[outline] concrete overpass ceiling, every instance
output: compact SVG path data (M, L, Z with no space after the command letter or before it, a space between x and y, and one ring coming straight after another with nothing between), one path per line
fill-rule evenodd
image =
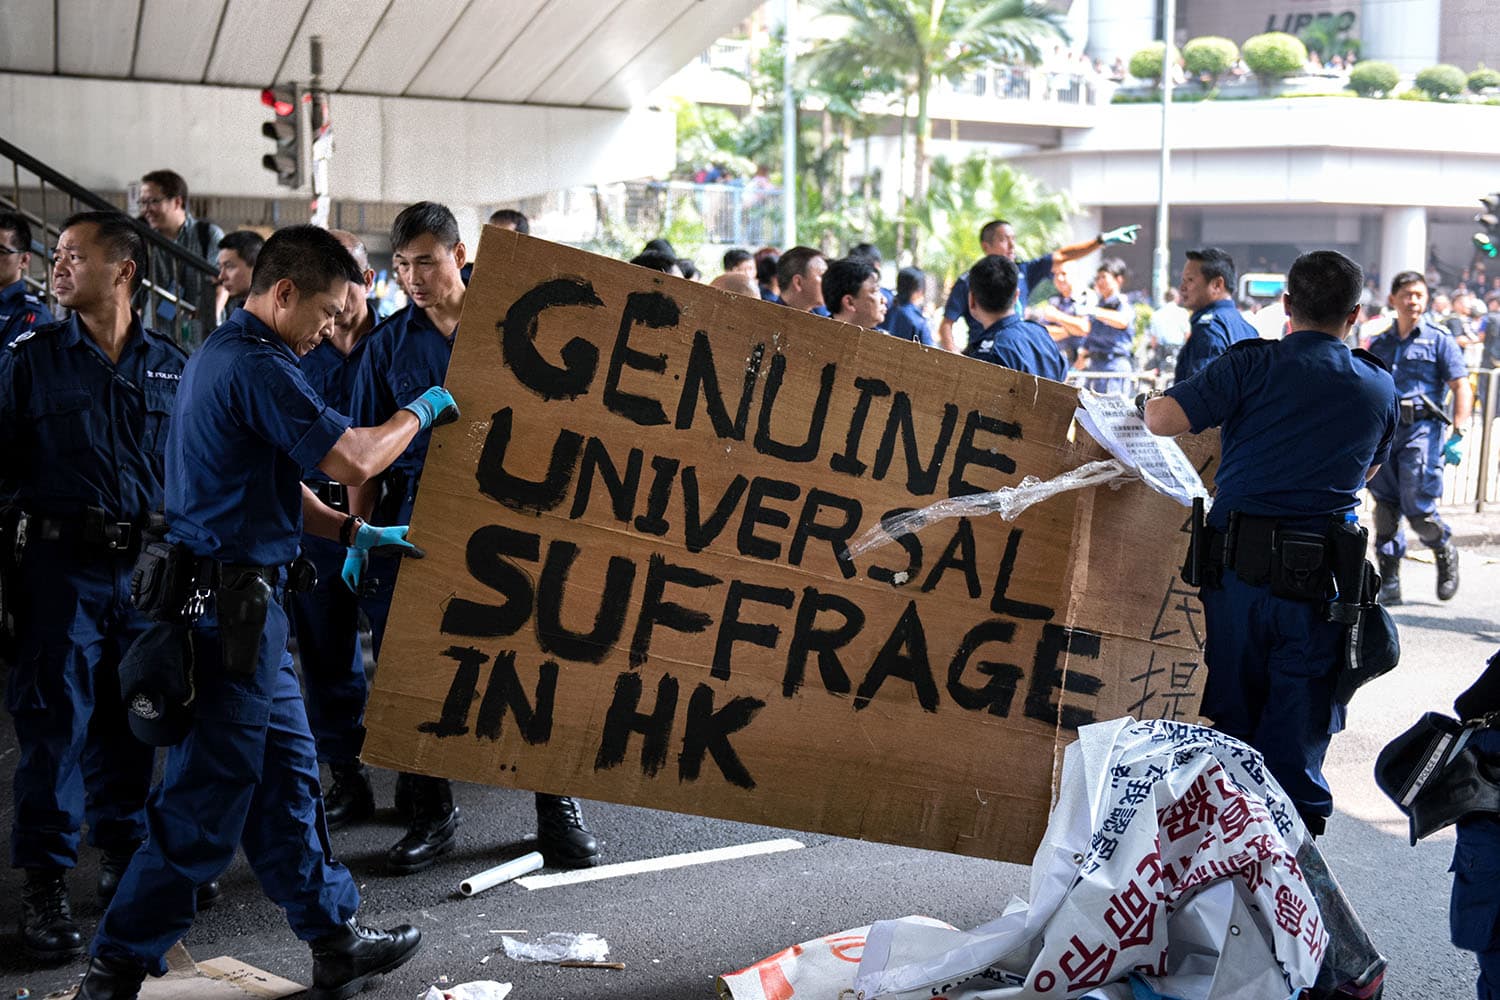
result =
M756 9L765 0L6 0L6 27L0 34L0 71L251 87L308 78L308 39L316 34L324 40L324 85L343 93L621 109L630 107Z

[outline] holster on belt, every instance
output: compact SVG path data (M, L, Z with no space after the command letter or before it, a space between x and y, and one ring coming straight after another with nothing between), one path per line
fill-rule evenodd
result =
M1252 516L1233 511L1229 513L1227 530L1223 537L1223 565L1233 570L1242 581L1253 586L1269 586L1275 596L1293 600L1324 601L1332 595L1332 570L1326 533L1289 528L1278 524L1274 519Z
M229 676L248 677L255 675L259 659L259 651L270 607L275 595L263 572L256 568L223 566L219 585L214 595L224 669Z
M1205 520L1205 503L1203 497L1194 497L1192 504L1192 510L1189 524L1190 538L1188 551L1180 575L1186 585L1194 587L1203 586L1208 577L1208 559L1209 535Z

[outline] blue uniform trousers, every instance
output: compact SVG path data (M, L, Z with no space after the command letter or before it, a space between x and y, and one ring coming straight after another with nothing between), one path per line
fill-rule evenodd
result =
M358 758L364 738L363 719L369 690L358 638L358 599L341 580L340 573L346 553L345 547L330 540L304 535L303 554L315 564L319 581L311 591L290 595L288 604L297 641L309 724L316 743L318 761L331 764L353 764Z
M68 544L33 540L27 547L19 575L17 618L21 628L7 689L7 705L15 726L20 751L13 784L14 805L11 862L16 868L75 867L82 822L88 821L91 843L105 849L130 847L145 837L144 805L150 788L154 750L133 738L119 694L117 666L127 647L149 624L129 603L129 580L134 558L127 553L80 552Z
M98 928L92 953L142 965L153 974L165 973L164 954L189 928L196 912L196 887L221 875L240 845L268 897L282 907L296 936L308 942L335 930L356 912L360 896L347 868L333 860L324 818L315 751L293 665L286 648L288 622L281 604L272 601L254 677L234 678L223 675L217 628L210 614L195 627L196 711L193 727L184 742L167 750L165 775L147 804L149 839L132 861Z
M1130 372L1134 368L1129 357L1100 358L1090 357L1086 369L1091 372ZM1085 386L1101 394L1116 395L1126 395L1130 380L1123 379L1089 379Z
M1267 766L1304 818L1325 818L1332 814L1332 798L1321 768L1332 734L1343 729L1345 710L1332 699L1344 627L1324 620L1324 604L1273 597L1268 586L1251 586L1226 567L1220 587L1202 588L1206 632L1205 659L1208 669L1201 710L1223 732L1244 741L1262 754Z
M1442 451L1445 438L1445 425L1429 418L1398 429L1389 459L1370 482L1370 491L1376 502L1374 522L1378 552L1386 556L1404 557L1407 546L1400 520L1404 516L1410 523L1413 531L1424 544L1438 550L1448 543L1452 531L1437 514L1436 505L1442 494Z
M1481 1000L1500 1000L1500 817L1491 814L1470 816L1458 821L1456 847L1451 869L1454 879L1450 905L1450 935L1454 946L1478 953L1480 974L1477 984L1477 997ZM1500 755L1500 732L1486 731L1476 735L1475 746L1486 756Z

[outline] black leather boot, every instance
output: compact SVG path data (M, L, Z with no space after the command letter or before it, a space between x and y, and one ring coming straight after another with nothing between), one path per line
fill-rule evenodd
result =
M120 880L139 846L135 845L107 849L101 858L100 871L95 889L101 901L108 903L116 893ZM196 894L197 911L201 912L212 907L221 894L221 888L217 879L198 886Z
M375 806L372 786L360 763L331 765L332 785L323 800L327 827L331 831L370 819L374 814Z
M1452 600L1459 588L1458 550L1451 540L1443 548L1434 550L1437 573L1436 595L1440 601Z
M537 842L547 864L552 867L575 868L591 867L599 862L601 853L598 841L585 824L578 799L538 793L536 797L537 825Z
M403 875L418 872L430 867L437 859L453 848L460 819L459 810L452 804L451 785L446 779L414 775L410 780L413 813L407 834L387 852L387 863L393 874Z
M145 976L145 970L141 966L114 959L95 957L90 963L74 1000L136 1000Z
M84 946L82 935L71 913L64 870L59 868L26 869L20 924L21 949L30 957L41 962L56 963L74 958L82 953Z
M408 924L383 931L362 926L352 916L344 927L311 943L313 962L313 984L306 994L312 1000L344 1000L362 991L373 977L397 968L408 961L420 946L421 932Z
M1382 580L1381 586L1377 599L1378 604L1388 607L1402 605L1400 577L1400 556L1378 555L1378 570Z

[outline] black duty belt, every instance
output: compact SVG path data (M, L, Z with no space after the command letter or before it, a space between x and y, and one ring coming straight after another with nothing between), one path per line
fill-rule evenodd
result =
M23 522L24 539L18 537L18 543L24 545L26 541L59 542L101 548L109 551L127 553L136 551L140 548L147 521L115 521L101 509L91 508L80 513L71 515L24 515Z
M308 487L323 504L339 512L347 514L351 513L348 489L344 484L326 480L304 480L304 485Z

